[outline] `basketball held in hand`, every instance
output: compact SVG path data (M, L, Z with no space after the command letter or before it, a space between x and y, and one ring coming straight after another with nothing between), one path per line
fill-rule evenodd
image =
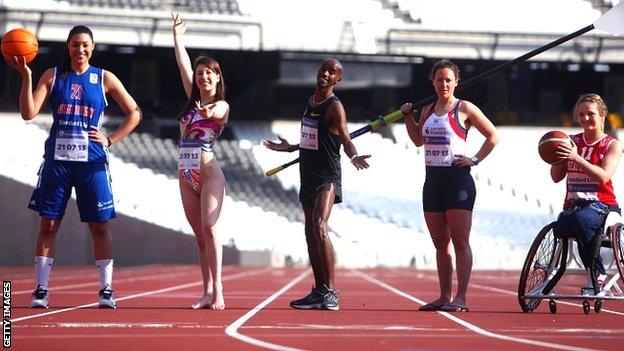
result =
M12 60L14 56L21 57L25 57L26 64L30 62L36 57L38 50L38 41L35 35L26 29L22 28L17 28L8 32L2 37L1 50L5 60Z
M550 131L543 135L539 142L538 147L539 154L542 159L548 164L555 165L565 161L565 159L561 159L557 157L556 153L558 145L571 145L571 141L567 133L560 131Z

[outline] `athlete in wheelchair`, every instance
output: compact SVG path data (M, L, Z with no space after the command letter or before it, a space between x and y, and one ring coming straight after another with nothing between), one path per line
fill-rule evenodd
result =
M557 150L557 156L563 161L551 167L551 176L554 182L558 182L566 178L566 194L563 211L556 221L543 228L536 238L528 254L521 274L518 292L519 303L523 311L528 312L533 311L543 299L548 299L551 313L556 313L556 299L576 299L583 300L584 313L589 313L589 300L595 300L594 310L599 313L604 299L624 299L617 282L622 277L624 260L623 226L621 222L619 205L616 200L611 180L621 157L622 149L618 140L606 134L604 130L607 108L600 96L593 94L581 95L574 107L573 114L584 132L569 136L573 142L571 146L561 144ZM572 249L571 238L576 242L581 265L589 278L579 295L567 295L557 294L555 287L570 264L577 260ZM611 248L613 252L613 260L610 264L611 280L600 253L602 247Z

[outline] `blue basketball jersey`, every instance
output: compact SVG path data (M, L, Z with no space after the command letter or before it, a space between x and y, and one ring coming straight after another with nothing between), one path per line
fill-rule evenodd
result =
M104 110L107 105L103 82L103 69L90 66L85 72L79 75L70 70L64 76L60 74L60 70L56 67L49 101L53 118L53 123L50 131L50 135L46 141L44 158L48 160L103 163L108 163L108 150L99 142L90 140L87 133L94 126L100 129Z

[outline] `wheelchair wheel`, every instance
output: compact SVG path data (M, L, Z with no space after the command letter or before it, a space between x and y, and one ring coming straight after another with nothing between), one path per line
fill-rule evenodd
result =
M620 279L624 285L624 224L618 223L611 227L610 233L611 237L611 245L613 250L614 262L620 275Z
M518 301L523 312L531 312L539 306L541 298L529 298L523 297L528 293L530 293L547 279L548 275L559 260L555 257L557 240L554 236L553 229L555 222L545 226L538 234L533 243L525 260L523 268L521 273L518 290Z

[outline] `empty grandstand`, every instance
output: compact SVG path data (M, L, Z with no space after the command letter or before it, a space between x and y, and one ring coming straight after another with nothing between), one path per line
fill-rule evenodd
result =
M233 112L227 130L214 147L228 183L223 219L224 243L240 254L237 263L280 264L306 264L302 213L297 196L299 182L297 165L267 179L263 172L298 156L294 154L271 153L259 144L262 139L280 134L295 144L299 139L299 116L306 98L313 93L315 69L324 58L335 55L345 64L346 76L337 93L346 106L352 131L362 126L367 120L396 109L404 102L421 99L433 93L427 78L431 63L446 56L459 62L464 80L592 22L614 2L575 0L509 2L473 1L449 1L445 7L436 1L351 0L347 1L211 0L0 0L0 29L27 27L37 34L41 44L38 58L30 65L38 78L44 68L57 64L68 27L86 22L93 28L97 45L94 60L120 77L147 115L140 129L111 148L111 167L118 211L125 216L150 223L175 237L190 238L191 233L182 211L177 182L177 117L184 103L171 46L171 11L181 12L189 26L188 41L192 57L203 53L220 59ZM569 111L579 92L596 91L606 98L616 129L624 109L624 41L594 31L490 79L459 96L478 103L501 130L501 144L487 161L472 170L478 189L472 237L476 268L518 268L536 231L555 217L562 207L563 187L549 182L547 165L537 158L536 142L546 130L572 127ZM358 174L343 157L345 203L334 208L330 224L339 265L346 266L400 266L435 267L435 255L422 214L423 155L408 138L401 122L355 140L360 153L372 153L371 168ZM24 123L16 112L20 79L13 70L0 62L0 107L3 111L0 127L7 135L0 142L0 164L3 183L0 217L5 222L24 210L26 197L8 199L8 187L34 187L49 122L48 113L41 113L34 123ZM113 105L105 127L111 129L119 122ZM465 16L469 9L487 6L489 10ZM1 230L2 239L16 234ZM621 169L616 174L619 185L624 174ZM559 8L566 16L552 16ZM525 12L539 5L540 11Z

